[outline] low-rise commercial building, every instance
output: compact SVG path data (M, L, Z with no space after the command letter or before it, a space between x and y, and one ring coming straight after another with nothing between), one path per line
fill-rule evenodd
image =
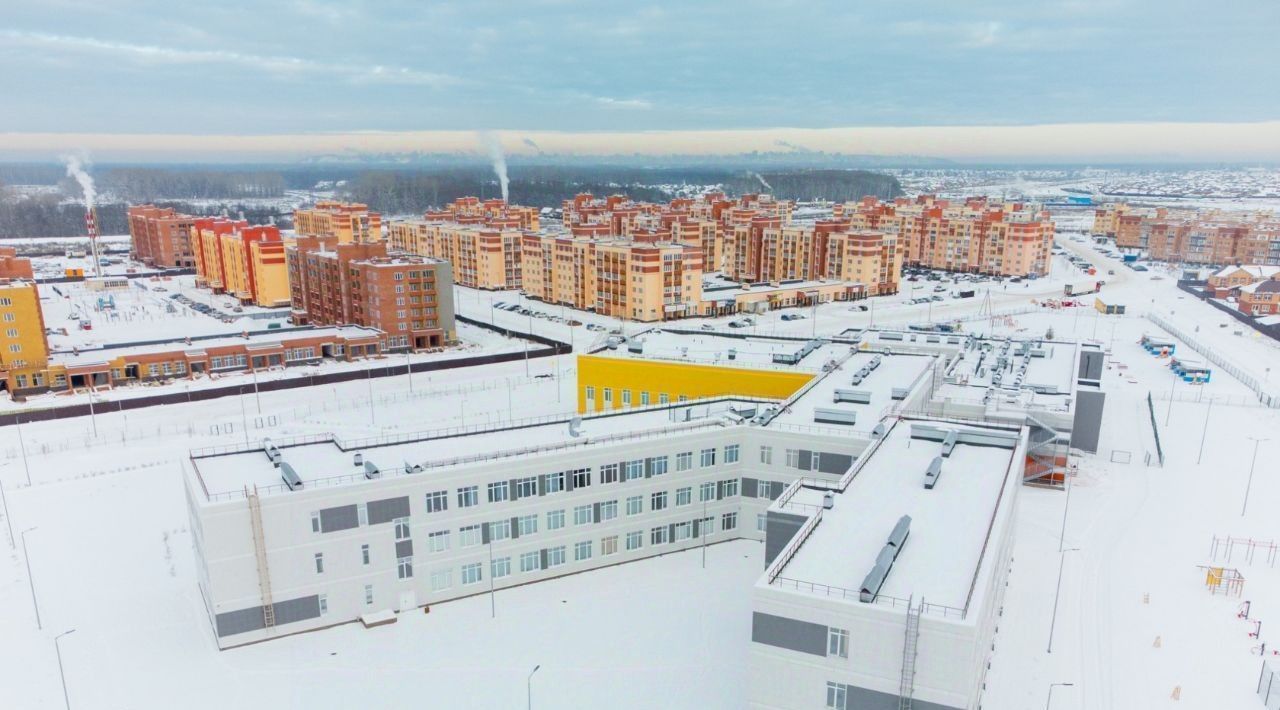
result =
M16 280L14 279L33 280L34 276L32 265L30 259L18 256L16 247L0 247L0 279Z

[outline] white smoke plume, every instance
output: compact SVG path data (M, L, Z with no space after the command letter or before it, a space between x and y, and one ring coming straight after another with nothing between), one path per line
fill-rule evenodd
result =
M493 169L499 180L503 200L508 202L509 190L509 181L505 156L500 140L497 134L491 131L483 131L478 134L490 157Z
M66 174L75 179L83 190L86 209L92 209L96 199L96 188L92 178L85 169L81 158L73 155L68 155L63 158L66 165Z
M768 191L772 192L773 190L772 186L758 173L752 171L751 175L755 177L764 187Z

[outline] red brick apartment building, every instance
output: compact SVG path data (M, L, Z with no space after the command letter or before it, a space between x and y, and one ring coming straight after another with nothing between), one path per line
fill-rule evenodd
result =
M162 208L151 205L130 206L127 211L131 241L131 258L157 268L190 268L195 266L190 237L190 232L196 217L179 213L170 208Z
M329 325L350 324L376 328L386 333L387 348L420 350L439 347L456 341L452 270L448 262L426 257L388 252L385 243L340 243L334 238L300 237L286 251L292 312L291 319L295 324Z

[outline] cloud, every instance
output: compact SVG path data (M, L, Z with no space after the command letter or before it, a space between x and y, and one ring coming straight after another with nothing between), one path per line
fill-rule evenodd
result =
M607 108L618 109L648 110L653 108L653 104L648 100L632 98L630 99L621 99L603 96L591 97L596 103Z
M93 52L124 57L145 63L192 64L216 64L238 66L261 71L277 76L312 73L336 76L355 83L379 83L417 85L437 87L460 83L458 79L447 74L425 71L404 67L393 67L380 65L362 66L321 62L298 57L262 55L223 50L182 49L39 32L0 30L0 44L14 44L54 51L73 52Z

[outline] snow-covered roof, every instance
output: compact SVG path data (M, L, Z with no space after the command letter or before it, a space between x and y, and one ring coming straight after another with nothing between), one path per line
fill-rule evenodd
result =
M941 441L912 437L913 426L938 427L979 434L993 434L1014 440L1018 432L900 419L875 449L861 460L851 481L843 492L834 492L832 508L823 510L821 522L781 566L771 588L846 600L858 605L859 591L899 520L905 515L911 517L908 536L879 589L876 603L904 607L908 598L945 608L945 616L959 618L966 606L981 606L982 600L969 598L978 575L995 560L986 543L997 525L1003 524L995 513L999 506L1007 505L1019 483L1013 447L965 443L963 435L948 457L942 459L942 472L933 489L924 488L926 469L944 451Z
M831 426L815 419L816 410L835 410L852 413L856 418L856 423L847 426L850 432L870 432L885 414L885 410L894 402L894 391L911 389L927 373L935 358L927 355L897 354L880 354L868 351L855 353L836 369L828 373L799 396L780 414L774 418L774 422L804 426ZM858 373L874 361L879 363L864 376L859 377ZM836 402L838 393L857 395L853 397L842 397L843 401Z
M1271 278L1280 273L1280 266L1258 265L1234 265L1225 267L1216 272L1213 276L1218 277L1227 277L1232 275L1239 271L1243 271L1250 276L1259 279L1264 279Z
M850 345L823 341L821 346L807 354L796 363L775 362L774 355L785 356L798 353L807 343L803 340L749 336L751 328L742 328L744 337L732 337L711 332L703 333L675 332L658 328L630 337L628 342L618 344L616 348L608 348L592 354L627 359L666 360L697 364L758 369L780 369L816 373L828 362L848 353ZM639 347L640 352L633 352L631 346Z
M1269 280L1260 281L1241 287L1240 291L1247 294L1262 293L1276 293L1280 292L1280 280L1268 279Z

